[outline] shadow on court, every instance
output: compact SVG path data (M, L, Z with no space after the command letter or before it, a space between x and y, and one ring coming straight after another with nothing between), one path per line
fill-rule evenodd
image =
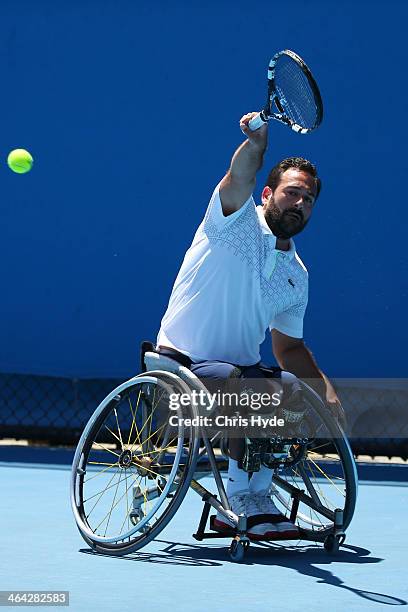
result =
M407 601L387 594L359 589L350 587L333 572L316 566L327 565L335 567L336 563L359 564L369 565L383 562L383 558L368 556L372 553L368 549L349 545L344 545L336 555L330 556L320 547L314 545L304 546L285 546L274 543L257 542L252 543L240 565L252 565L277 566L292 569L302 575L314 578L317 583L324 583L351 592L361 598L386 605L395 606L408 605ZM229 558L226 546L176 543L162 540L156 540L156 544L165 544L160 553L149 553L137 552L125 557L114 557L122 561L194 567L208 567L223 566L227 563L232 563ZM80 549L82 553L106 557L89 549Z

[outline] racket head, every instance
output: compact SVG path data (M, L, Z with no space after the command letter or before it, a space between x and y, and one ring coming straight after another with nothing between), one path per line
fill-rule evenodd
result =
M290 126L296 132L305 134L314 130L321 124L323 117L323 104L320 92L316 82L310 70L302 58L293 51L287 49L277 53L270 61L268 69L268 100L261 114L263 120L275 119ZM275 104L277 111L273 110Z

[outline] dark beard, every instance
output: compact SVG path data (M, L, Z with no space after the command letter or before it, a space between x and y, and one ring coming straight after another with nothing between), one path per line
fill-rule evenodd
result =
M285 210L282 213L274 204L270 203L264 213L265 219L272 232L277 238L286 240L301 232L307 224L308 221L304 221L302 212L294 208ZM298 213L299 217L292 216L291 213Z

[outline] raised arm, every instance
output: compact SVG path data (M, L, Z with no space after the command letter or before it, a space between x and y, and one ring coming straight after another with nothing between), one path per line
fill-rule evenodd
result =
M263 158L267 145L267 140L268 128L267 123L255 131L251 131L248 127L249 121L258 113L248 113L241 118L240 123L240 127L243 133L247 136L247 140L239 146L233 156L229 170L220 183L220 198L224 215L227 216L240 209L242 205L246 202L254 190L256 173L262 166Z

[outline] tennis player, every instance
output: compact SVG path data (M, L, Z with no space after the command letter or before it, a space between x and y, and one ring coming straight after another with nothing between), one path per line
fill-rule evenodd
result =
M321 185L314 165L303 158L287 158L272 169L262 193L262 206L256 206L253 197L257 172L261 167L267 146L268 124L255 131L248 129L248 123L257 113L248 113L240 119L240 128L247 138L234 153L229 170L214 191L203 219L186 254L174 284L167 310L163 318L157 340L158 350L190 368L200 378L223 379L239 374L243 378L258 378L264 376L260 368L260 346L264 339L266 329L270 329L273 352L280 367L302 378L316 379L322 395L340 414L341 407L334 389L325 375L321 372L303 339L303 323L308 297L308 273L297 253L292 238L306 227L311 218ZM260 521L247 532L254 539L272 539L295 536L298 528L281 514L271 497L272 470L263 466L249 478L239 464L245 449L243 439L229 439L230 456L226 491L232 511L249 517L259 515ZM213 527L220 531L232 528L226 519L218 514Z

